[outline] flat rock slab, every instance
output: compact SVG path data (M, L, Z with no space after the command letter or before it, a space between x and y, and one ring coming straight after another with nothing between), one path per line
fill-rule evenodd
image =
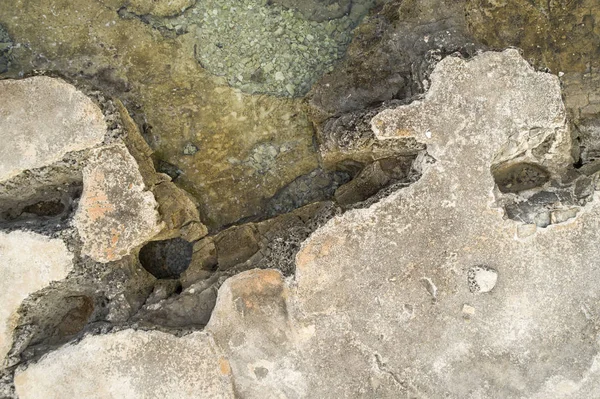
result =
M82 254L89 256L96 261L104 263L117 260L128 254L132 249L148 241L160 231L162 226L157 209L158 205L152 193L147 191L135 160L122 142L113 145L92 150L87 164L83 172L83 193L74 219L74 223L83 241Z
M100 336L92 336L75 345L68 346L46 356L38 363L31 366L24 372L18 372L15 377L16 390L20 399L65 399L69 398L104 399L161 399L234 398L229 366L226 360L220 358L207 334L196 333L180 338L164 333L126 330L117 333Z
M67 153L94 147L104 140L107 128L102 111L91 99L71 85L59 79L41 76L20 80L0 80L0 87L0 140L2 144L0 148L0 182L7 180L26 170L46 166L60 160Z
M423 100L376 115L371 126L381 140L410 136L427 144L429 153L437 162L427 165L420 180L367 209L351 211L330 221L307 240L296 259L296 280L287 280L274 270L253 270L232 277L223 284L207 330L218 349L202 333L180 338L141 340L153 333L124 333L128 343L115 345L115 335L85 338L79 345L64 347L16 375L15 385L21 398L113 398L111 391L125 382L135 387L117 397L182 398L204 396L175 390L180 380L192 392L198 384L217 380L216 364L222 375L231 375L239 398L536 398L600 398L599 336L600 302L599 283L600 197L598 193L573 219L518 236L523 224L505 218L494 194L495 182L490 168L515 137L532 144L541 132L556 132L545 160L553 173L560 173L560 162L568 162L568 129L557 77L534 71L515 50L498 53L484 53L468 61L451 57L440 62L431 76L432 85ZM145 354L157 345L162 348L159 356ZM173 366L188 362L193 353L193 367ZM227 387L213 391L230 395Z
M69 252L63 241L46 237L35 233L20 231L14 231L9 233L0 232L0 280L0 333L0 357L4 358L12 346L12 333L17 324L18 317L16 312L23 300L33 293L47 286L53 281L64 279L72 268L73 254Z

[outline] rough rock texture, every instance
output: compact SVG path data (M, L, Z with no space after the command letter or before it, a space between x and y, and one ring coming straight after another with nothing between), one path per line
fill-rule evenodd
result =
M0 182L5 181L26 170L42 167L60 160L69 152L87 149L102 143L107 132L104 116L98 106L89 98L73 86L61 80L42 76L21 80L0 80L0 91L4 100L0 102L0 139L3 144L0 148Z
M254 268L267 269L277 269L286 276L292 275L295 271L294 259L302 244L315 230L339 212L339 208L331 202L323 202L309 205L284 215L258 223L251 223L227 229L216 235L206 237L194 243L191 261L185 260L189 265L178 281L161 280L165 283L156 286L155 291L136 315L135 320L138 325L147 328L159 326L170 328L202 328L208 323L216 303L218 290L227 278ZM186 255L184 249L163 258L164 253L157 256L150 266L159 266L158 274L146 265L146 247L152 247L155 243L149 243L140 253L140 259L145 268L158 277L168 277L175 278L179 272L168 275L163 269L177 267ZM177 287L181 288L177 294Z
M153 399L176 398L180 399L211 398L234 398L233 387L227 360L220 358L210 336L204 333L195 333L182 338L163 333L128 330L108 335L89 337L78 344L64 347L60 351L50 354L39 363L16 375L15 382L19 399L37 399L41 398L54 399L80 398L93 399ZM84 384L73 385L70 379L75 373Z
M47 286L54 281L64 279L73 268L73 255L67 248L64 242L59 239L51 239L45 236L30 232L14 231L9 233L0 232L0 272L2 276L2 287L0 291L0 339L0 358L4 358L12 345L13 331L18 324L18 318L17 311L23 300L33 293Z
M191 6L196 3L196 0L129 0L126 4L129 9L137 14L143 15L146 14L150 14L163 17L166 16L172 16L181 13Z
M155 157L174 165L181 173L177 183L197 199L204 222L215 231L246 217L263 213L266 200L299 176L306 174L318 167L318 160L312 141L312 127L301 101L267 96L250 96L228 86L224 79L213 75L200 66L195 56L202 48L193 49L197 43L192 32L174 37L163 36L159 31L137 19L121 19L117 12L123 0L89 0L61 1L34 0L25 2L0 2L0 23L5 26L18 46L13 52L14 61L6 77L17 77L38 70L59 71L75 80L90 82L108 95L119 97L132 114L155 153ZM187 144L192 144L199 150L191 156L184 153Z
M597 0L580 0L569 2L549 2L538 0L531 1L523 0L503 0L492 2L481 0L471 0L466 2L465 10L469 28L473 35L488 45L498 48L517 46L524 51L524 56L537 66L550 68L553 73L581 72L589 71L591 67L599 68L600 64L600 28L597 23L600 13Z
M168 339L177 356L166 357L162 369L134 363L166 341L161 333L121 332L130 344L120 344L118 335L85 338L79 345L63 347L17 374L16 391L28 397L116 397L108 390L126 380L133 395L153 397L159 379L173 389L173 395L160 391L164 397L189 397L175 386L179 381L189 387L231 376L237 396L247 398L360 397L375 398L421 397L478 398L591 398L600 396L597 334L599 269L595 263L600 227L600 195L596 192L576 216L544 228L534 228L506 217L498 199L501 194L492 170L497 161L520 160L521 152L506 152L515 136L527 155L539 147L536 137L550 130L562 138L536 151L535 159L557 179L570 172L570 148L566 145L568 126L557 77L535 71L514 49L500 53L484 53L468 61L452 56L441 61L431 76L432 84L422 101L379 113L372 122L378 140L390 140L402 134L424 143L436 163L428 163L420 180L369 208L346 212L315 232L304 244L296 259L296 278L286 279L275 270L250 270L227 279L220 288L214 311L206 329L208 336L198 334ZM127 370L106 368L115 355L115 346L131 354ZM204 363L190 369L189 344ZM215 384L214 394L232 395L231 386ZM162 371L177 369L166 378ZM524 192L549 188L535 187Z
M84 188L78 209L75 215L74 223L80 234L83 244L82 252L98 262L109 262L119 259L157 234L162 228L157 210L158 205L151 192L146 191L143 180L136 163L124 144L116 144L92 151L89 162L83 170L83 182Z
M432 67L441 56L459 51L470 54L477 48L468 33L464 17L464 2L452 0L421 0L397 1L385 2L368 17L354 32L354 39L342 64L315 84L308 97L313 115L317 121L321 122L330 117L366 108L393 99L406 99L425 90L428 84L427 78Z

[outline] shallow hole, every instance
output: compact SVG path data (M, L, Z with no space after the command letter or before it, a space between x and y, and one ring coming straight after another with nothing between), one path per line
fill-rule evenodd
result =
M168 239L170 240L155 241L148 243L140 250L139 257L140 262L145 269L155 277L159 279L177 279L189 266L192 258L193 250L193 244L181 238Z
M504 193L515 193L542 186L549 181L550 175L548 171L539 165L524 162L506 166L502 166L492 169L492 173L495 181L500 191Z
M58 200L52 201L41 201L37 203L27 206L23 208L22 213L32 214L39 217L47 217L58 216L62 214L65 210L65 205L62 201Z

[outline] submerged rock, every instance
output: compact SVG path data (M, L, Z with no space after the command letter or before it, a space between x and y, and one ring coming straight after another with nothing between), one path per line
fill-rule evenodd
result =
M137 14L143 15L150 14L161 17L173 16L181 13L191 6L195 4L197 0L129 0L128 2L124 3L129 9Z

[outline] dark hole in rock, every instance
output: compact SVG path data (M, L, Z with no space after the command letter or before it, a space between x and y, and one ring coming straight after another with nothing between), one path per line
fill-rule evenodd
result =
M49 217L61 215L65 210L65 205L62 201L58 200L52 201L43 201L24 207L22 212L25 213L32 214L36 216L42 217L44 216Z
M523 162L506 166L502 166L492 169L492 173L495 181L500 191L504 193L515 193L542 186L551 179L549 174L543 167L530 163Z
M193 252L193 244L181 238L175 238L173 239L150 242L143 247L139 254L139 260L143 267L155 277L159 279L174 278L178 278L188 267L191 261Z

